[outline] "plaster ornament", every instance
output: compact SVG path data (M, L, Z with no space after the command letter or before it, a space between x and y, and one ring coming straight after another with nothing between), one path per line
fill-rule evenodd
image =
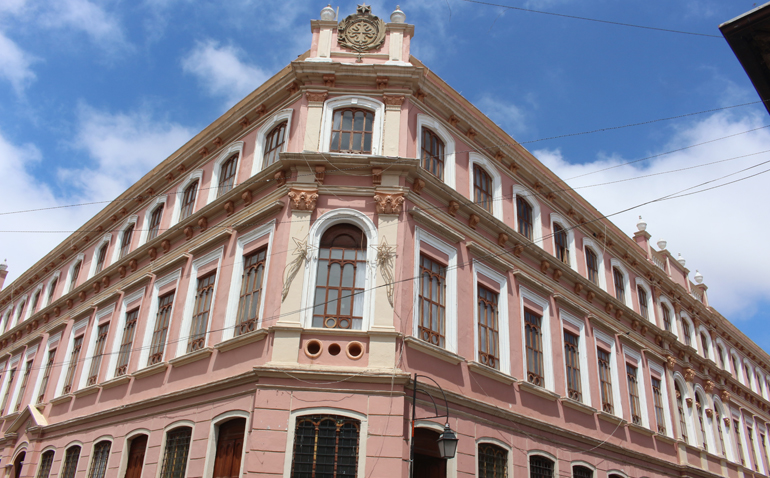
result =
M457 127L459 123L459 119L456 115L452 114L449 118L449 121L452 126Z
M201 231L205 231L208 227L208 222L206 217L204 216L199 219L197 223L201 230Z
M334 88L336 85L336 76L333 74L326 74L328 75L323 75L323 77L324 85L329 88Z
M209 151L207 147L204 147L199 150L199 154L203 157L207 156L209 153Z
M168 253L171 248L171 244L169 240L163 240L161 243L161 248L162 248L164 253Z
M613 304L608 302L605 306L605 312L608 314L612 314L614 308Z
M715 385L713 381L707 379L704 385L704 389L707 393L711 393L713 390Z
M92 288L95 294L97 294L99 293L101 289L101 285L99 282L95 282L92 286Z
M575 294L580 294L584 286L581 283L577 282L579 283L575 283L574 290Z
M255 109L255 114L259 117L260 117L266 114L267 110L267 108L265 104L261 104L260 106Z
M110 284L110 280L109 276L105 276L102 280L102 286L105 288L109 287Z
M186 240L188 240L192 238L194 233L192 226L186 226L183 231L186 237Z
M694 402L693 399L688 397L688 398L685 399L686 403L688 408L692 408Z
M389 79L388 77L377 77L376 80L377 89L379 90L383 90L387 88L388 87Z
M54 316L57 317L59 316L61 312L61 309L58 305L56 308L55 306L53 313L54 311Z
M595 297L595 292L591 291L588 291L586 297L587 301L590 303L592 302Z
M702 274L700 274L698 270L696 270L696 274L694 275L694 279L697 284L702 284L704 279Z
M620 321L622 319L624 312L622 309L617 309L615 313L615 316L616 320Z
M375 186L381 185L382 181L382 168L372 168L371 173L372 171L372 184Z
M326 170L325 166L321 165L317 165L315 168L315 181L322 185L324 181L325 177L325 170Z
M475 214L471 214L469 217L469 226L473 229L475 230L477 226L480 221L480 217L479 216Z
M396 10L393 11L390 17L391 22L394 23L405 23L405 19L406 19L405 13L401 10L399 5L397 5Z
M318 198L318 194L313 191L306 191L291 189L288 194L291 209L303 211L313 211L316 206L316 202Z
M223 146L223 141L221 137L217 136L214 140L213 142L216 148Z
M331 21L335 20L336 15L334 10L331 6L330 4L329 4L321 10L320 16L321 20L327 21Z
M405 100L405 96L401 95L396 96L392 95L383 95L383 103L387 106L401 106Z
M505 245L509 239L508 235L502 232L498 234L498 240L497 242L500 247L505 247Z
M633 319L631 323L631 326L633 330L637 330L638 329L640 324L638 320L637 319Z
M661 335L656 335L655 338L655 343L659 346L663 346L663 339Z
M667 245L667 241L663 239L661 239L657 241L657 245L660 250L665 250Z
M553 274L553 278L557 283L563 274L563 273L560 269L555 269Z
M243 129L247 128L250 124L250 121L245 115L239 122Z
M138 263L136 259L131 259L129 262L129 268L131 269L131 273L132 272L136 271L138 267Z
M394 286L393 265L396 247L388 245L387 241L384 237L377 249L376 262L385 281L386 291L389 303L393 308L394 304L393 298Z
M306 94L308 102L315 103L322 103L327 99L328 93L324 91L320 92L316 91L307 91Z
M247 190L242 193L241 197L244 202L245 207L246 206L250 205L253 199L253 198L252 194L250 190Z
M420 194L421 190L425 187L425 183L426 184L424 180L420 178L415 178L415 179L412 185L412 188L415 193Z
M470 140L474 140L478 133L472 127L467 130L466 135Z
M649 329L647 325L642 325L641 329L640 331L643 336L649 331Z
M452 216L456 216L456 214L460 207L460 205L457 201L451 200L449 203L448 209L448 213Z
M371 7L364 4L358 6L356 13L348 16L338 23L338 44L342 47L352 50L358 53L357 63L362 63L362 54L367 51L377 49L384 43L385 37L385 25L383 20L371 14Z
M148 249L148 254L151 260L152 261L154 261L156 259L157 255L157 250L155 247L151 247L153 248Z
M223 206L223 207L226 212L226 216L231 216L234 212L234 203L232 200L228 200Z
M647 224L644 220L643 222L642 216L639 216L639 222L636 224L638 231L645 231L647 226Z
M80 291L82 292L79 292L78 296L81 302L84 302L87 296L86 292L84 291Z
M546 260L542 260L544 261L541 261L540 269L542 273L546 273L550 267L550 263Z
M691 382L692 382L695 377L696 374L694 369L687 367L684 371L684 376L686 381Z
M293 237L296 247L294 253L294 259L287 265L282 292L282 302L286 299L292 282L303 265L308 260L309 254L309 247L306 240L299 240Z
M403 195L398 194L388 195L378 195L373 196L376 203L376 210L378 214L400 214L404 199Z
M516 244L516 246L514 248L513 252L516 257L520 257L524 249L524 246L521 244Z
M73 308L74 302L72 299L67 299L66 302L67 309L69 310Z
M708 418L712 418L713 416L713 410L711 409L705 409L705 413Z
M682 253L678 253L678 257L677 260L683 268L684 267L685 267L686 262L685 258L680 254Z
M276 172L274 176L277 186L283 186L286 182L287 178L286 177L286 172L283 170L279 170L281 171ZM248 191L250 199L249 200L249 204L251 201L251 193L252 192Z

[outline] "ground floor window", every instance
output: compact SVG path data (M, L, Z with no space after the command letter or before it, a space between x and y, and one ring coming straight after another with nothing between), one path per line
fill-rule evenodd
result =
M360 421L342 416L328 415L311 415L297 418L292 465L292 478L321 478L354 477L357 473L357 461L359 443Z

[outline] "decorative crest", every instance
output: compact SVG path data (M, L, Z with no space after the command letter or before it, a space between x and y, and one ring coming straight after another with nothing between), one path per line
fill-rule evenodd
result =
M382 19L371 14L371 6L364 4L358 5L356 14L350 15L338 23L338 42L340 46L350 49L358 53L358 62L361 62L361 54L366 51L375 49L379 47L383 44L385 37L385 25Z

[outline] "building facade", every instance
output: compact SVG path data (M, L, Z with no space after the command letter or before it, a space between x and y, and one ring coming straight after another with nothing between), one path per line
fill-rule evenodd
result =
M707 287L659 242L654 249L644 223L629 238L458 93L409 54L414 28L397 9L386 23L364 6L341 21L329 6L311 23L312 47L156 167L0 293L0 466L7 477L376 477L409 476L411 440L415 443L414 475L434 477L743 477L768 474L768 424L770 420L770 357L708 304ZM436 441L447 420L460 441L452 459L439 458ZM414 374L421 376L412 426Z

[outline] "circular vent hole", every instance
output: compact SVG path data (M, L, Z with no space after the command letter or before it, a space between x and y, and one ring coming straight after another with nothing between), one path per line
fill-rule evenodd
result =
M328 348L328 352L333 356L334 356L338 355L341 351L341 349L340 345L336 343L331 343Z
M362 356L364 351L364 347L362 343L358 342L350 342L347 347L347 354L349 358L354 359L358 359Z
M306 355L312 358L316 358L321 354L322 350L322 343L318 340L314 339L309 341L308 341L306 345L305 350Z

